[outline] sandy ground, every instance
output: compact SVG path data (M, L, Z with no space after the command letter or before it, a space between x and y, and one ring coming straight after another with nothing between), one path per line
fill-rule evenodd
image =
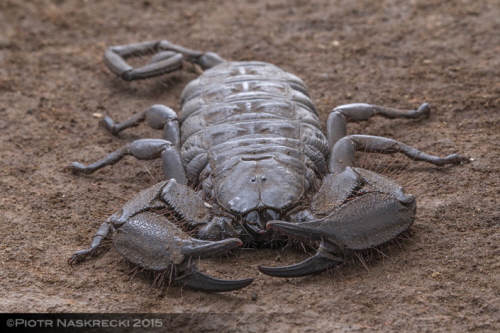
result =
M1 196L0 289L0 312L139 312L224 314L197 323L197 329L240 332L293 331L499 332L500 328L500 226L498 173L500 118L500 0L487 0L283 1L127 1L1 0L0 5L0 186ZM418 197L419 209L411 238L387 249L364 266L359 259L332 273L303 278L281 279L260 275L256 266L291 264L308 256L294 249L240 250L236 254L199 263L203 271L223 278L255 277L255 282L244 290L221 294L210 294L173 287L157 289L148 274L131 275L132 268L114 250L72 268L65 262L73 252L86 247L100 223L136 193L162 179L160 163L128 160L88 176L76 176L61 169L71 161L89 163L135 139L161 135L142 125L115 138L100 127L94 114L106 114L121 120L158 102L178 108L178 99L184 86L197 76L192 67L159 80L126 83L113 76L102 64L102 53L107 46L162 38L198 50L214 51L230 60L258 60L271 62L303 78L324 121L334 105L361 102L411 109L427 101L434 107L431 117L417 121L379 119L349 126L349 132L392 137L432 154L443 156L458 152L476 159L470 164L440 168L398 157L363 159L374 163L374 170L390 164L389 172Z

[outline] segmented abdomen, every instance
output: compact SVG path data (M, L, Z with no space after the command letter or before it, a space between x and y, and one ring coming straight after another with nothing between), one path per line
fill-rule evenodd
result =
M320 173L324 172L326 167L325 159L328 149L328 143L322 131L316 110L307 93L305 85L299 78L270 64L261 62L227 62L206 71L197 79L187 85L181 97L182 109L179 115L181 126L181 155L189 178L194 182L211 159L220 159L237 155L280 152L295 156L314 167Z

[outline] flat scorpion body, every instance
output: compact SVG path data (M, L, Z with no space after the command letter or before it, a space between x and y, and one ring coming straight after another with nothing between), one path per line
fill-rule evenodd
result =
M102 224L88 249L76 252L69 260L70 264L78 262L95 253L103 239L111 236L116 250L130 261L146 269L169 272L173 281L204 291L227 291L242 288L251 283L253 279L223 280L210 277L198 271L192 259L212 257L246 243L259 245L289 238L296 238L319 243L317 254L301 263L284 267L259 267L260 271L271 276L284 277L301 276L320 272L338 266L350 251L367 249L389 241L410 227L416 212L415 198L405 193L402 187L386 177L353 166L355 151L386 153L401 153L413 159L440 165L467 162L468 158L455 154L442 158L430 155L391 139L364 135L346 135L346 122L350 120L366 120L375 115L391 118L418 118L428 114L431 108L425 103L416 110L404 111L361 103L339 106L330 113L324 133L316 110L301 79L270 64L261 62L227 62L216 54L198 52L163 41L133 44L108 48L105 54L105 62L112 71L126 80L142 79L167 73L179 69L184 59L206 69L201 76L187 85L182 94L180 114L163 105L155 105L119 124L106 116L104 124L114 134L145 121L153 128L164 130L163 139L146 139L134 141L87 167L76 162L67 167L77 173L89 173L117 162L128 154L140 159L161 158L167 180L141 192ZM129 66L125 59L148 52L156 53L148 64L138 68Z
M243 217L242 225L255 240L266 232L266 220L275 220L292 207L296 200L320 183L320 177L326 173L326 157L328 153L328 143L324 135L314 106L307 95L305 86L300 79L270 64L257 62L228 62L207 71L198 79L190 83L184 91L182 110L179 115L181 125L181 156L190 182L204 184L204 188L213 195L213 185L219 196L218 201L227 212L236 212ZM241 175L246 175L248 179L242 179ZM243 193L240 188L248 188Z

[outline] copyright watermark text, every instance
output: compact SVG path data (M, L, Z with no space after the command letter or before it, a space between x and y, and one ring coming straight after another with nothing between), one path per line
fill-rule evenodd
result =
M174 331L175 328L190 320L191 316L182 314L120 313L10 313L0 313L0 332L7 332L98 332L123 332L124 330L128 332L141 332Z
M6 322L7 327L14 328L130 328L128 327L137 328L142 328L163 327L163 320L159 318L149 319L54 319L29 319L17 318L15 319L7 319Z

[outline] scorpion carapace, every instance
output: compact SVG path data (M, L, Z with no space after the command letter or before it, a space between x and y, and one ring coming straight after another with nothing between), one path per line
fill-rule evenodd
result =
M389 241L409 228L416 213L415 198L393 181L376 173L353 166L355 151L383 153L401 153L414 160L425 161L439 166L467 162L468 158L455 154L442 158L426 154L395 140L382 137L362 135L346 135L346 122L350 120L362 121L377 115L389 118L419 118L430 114L429 104L423 104L416 110L406 111L360 103L340 106L332 110L323 133L315 108L301 79L270 64L262 62L229 62L214 53L202 53L163 41L111 47L105 52L105 62L112 71L126 80L144 79L181 69L183 61L192 62L206 71L186 86L181 97L181 110L179 114L164 105L155 105L118 124L108 117L104 119L105 126L114 134L145 121L153 128L163 130L163 138L136 140L87 167L75 162L66 168L78 173L89 173L117 162L128 154L140 159L162 158L166 180L141 192L102 224L88 249L76 252L68 261L73 264L95 253L103 239L111 237L118 252L135 264L154 271L168 271L173 281L204 291L227 291L246 287L253 279L219 280L198 272L194 259L211 257L231 250L248 242L262 244L289 237L319 242L317 254L300 264L283 267L259 267L260 271L269 275L283 277L303 276L327 270L341 264L349 252L371 248ZM155 54L149 63L134 69L127 62L127 58L149 53Z

